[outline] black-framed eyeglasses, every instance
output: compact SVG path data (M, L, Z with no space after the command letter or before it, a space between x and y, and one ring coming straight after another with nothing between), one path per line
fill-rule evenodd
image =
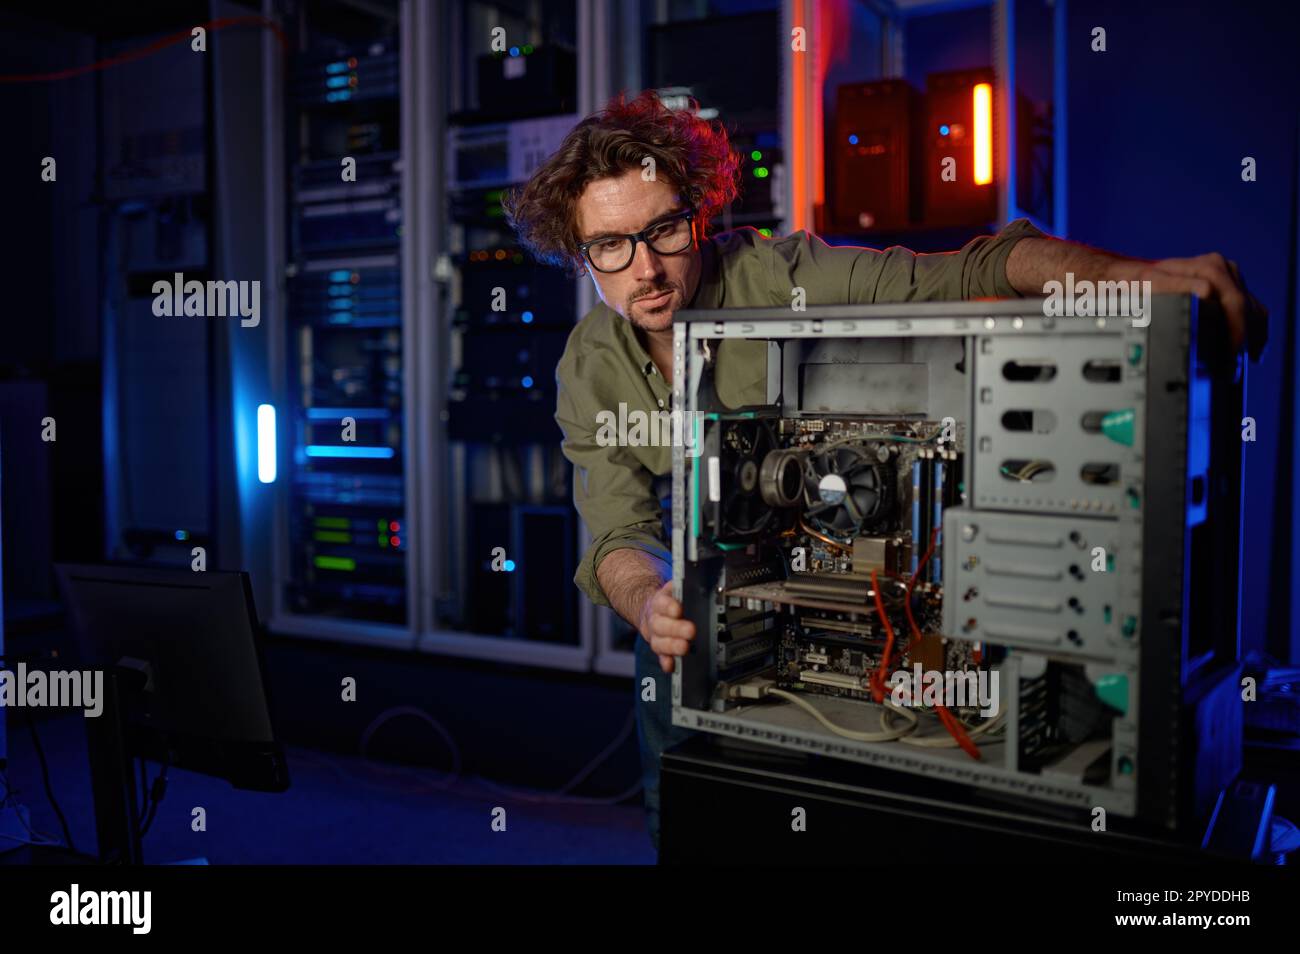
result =
M608 235L577 245L586 261L597 271L604 273L620 271L630 265L634 257L637 243L643 241L656 253L665 255L678 254L687 250L694 242L693 210L688 209L656 221L639 233L620 235Z

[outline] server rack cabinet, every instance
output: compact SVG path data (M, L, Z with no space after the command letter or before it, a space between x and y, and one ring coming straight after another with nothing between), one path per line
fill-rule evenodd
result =
M577 41L578 13L590 4L559 0L526 8L487 2L431 5L428 20L435 35L416 40L438 50L422 88L430 99L419 121L429 124L434 173L424 211L429 219L430 304L420 326L429 344L419 352L422 405L431 410L421 430L422 597L418 646L423 651L582 671L591 666L591 630L572 580L578 556L579 523L571 501L571 473L558 448L562 435L555 422L555 370L569 331L580 315L574 278L532 261L518 245L503 216L502 193L527 178L578 121L579 69L586 69L588 46Z
M274 584L271 625L277 632L398 647L413 646L415 613L414 506L408 489L413 477L415 304L409 283L415 251L408 223L415 180L409 146L413 62L407 49L413 12L410 4L360 9L348 3L270 4L263 12L282 21L293 47L283 89L266 106L270 158L282 161L280 182L269 179L267 190L282 213L283 251L272 255L268 271L282 277L275 316L281 337L272 349L272 374L276 381L277 484L273 539Z
M1241 761L1238 635L1241 446L1239 432L1244 365L1226 344L1223 318L1187 296L1153 296L1146 324L1135 318L1049 318L1041 300L855 306L682 313L675 332L675 403L698 421L698 445L674 447L673 582L699 635L673 675L673 720L677 725L964 783L981 792L1081 810L1096 809L1185 835L1196 832ZM777 436L856 429L893 433L879 459L899 462L896 524L865 532L818 573L793 573L773 525L736 543L736 525L758 526L759 510L720 524L735 495L753 492L729 435L743 422L767 421ZM876 607L868 569L877 569L882 598L923 561L917 556L926 541L936 539L935 560L906 595L928 636L944 634L937 670L962 665L999 673L1002 729L980 739L978 761L960 748L846 739L770 688L784 686L840 727L873 733L904 724L864 700L881 639L880 621L898 610ZM711 383L720 348L736 348L738 337L768 342L768 404L729 409ZM797 641L813 619L847 632L857 670ZM834 480L825 478L795 510L827 527ZM896 442L907 431L928 435L931 424L952 425L946 443ZM912 738L945 739L937 719L923 710ZM808 583L838 587L834 597L808 596ZM769 452L789 452L795 441L780 436ZM909 487L904 455L922 475ZM840 647L842 632L815 636ZM907 662L928 657L922 640Z

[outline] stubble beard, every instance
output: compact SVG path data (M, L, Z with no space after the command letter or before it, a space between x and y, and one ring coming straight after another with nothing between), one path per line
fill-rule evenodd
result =
M635 327L648 332L659 332L671 329L675 312L679 308L680 292L674 285L662 290L670 293L666 302L648 311L639 300L634 299L628 302L627 311L629 319ZM657 292L652 292L641 297L652 297Z

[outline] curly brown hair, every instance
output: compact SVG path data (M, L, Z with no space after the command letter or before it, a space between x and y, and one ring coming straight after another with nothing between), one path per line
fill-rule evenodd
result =
M641 168L645 156L653 158L655 173L676 188L695 213L697 235L706 235L710 221L736 198L739 188L740 159L731 149L727 133L721 124L699 118L693 100L687 109L675 110L666 107L655 92L649 89L630 99L620 92L603 109L583 119L566 136L557 152L535 171L527 183L508 192L502 201L508 220L524 246L539 260L577 270L579 255L575 204L589 182Z

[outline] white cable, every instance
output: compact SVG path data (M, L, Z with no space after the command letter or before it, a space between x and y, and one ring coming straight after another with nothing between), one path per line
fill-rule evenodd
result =
M921 747L950 748L958 747L959 743L953 736L946 734L921 737L909 736L898 739L903 743ZM967 732L968 737L973 740L986 734L1001 722L1004 715L1000 714L992 719L980 724ZM896 706L892 703L886 703L887 709L909 716L913 719L913 729L919 724L914 713ZM888 712L882 712L881 717L882 728L889 728L888 717Z
M383 766L373 761L368 757L367 752L370 740L381 725L393 718L404 715L416 717L430 725L439 735L451 753L453 761L452 769L433 787L449 788L460 778L462 770L462 758L460 750L450 732L437 720L424 710L410 705L393 707L379 714L367 727L363 733L359 745L362 761L374 769L383 772L388 770L388 766Z
M912 722L904 729L892 729L879 733L872 733L846 729L837 725L824 716L819 710L807 701L792 693L776 688L768 688L765 694L776 696L793 703L807 711L827 729L840 736L862 742L884 742L899 739L915 729L919 721L915 714L903 709L896 710ZM882 712L882 722L886 714Z

